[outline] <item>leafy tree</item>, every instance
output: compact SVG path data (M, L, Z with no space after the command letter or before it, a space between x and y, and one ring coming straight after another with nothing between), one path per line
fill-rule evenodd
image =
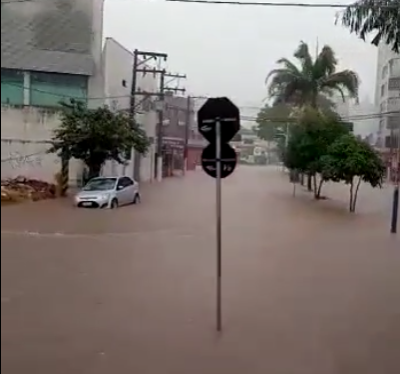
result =
M261 109L257 116L256 121L255 132L259 138L268 141L276 141L284 137L287 131L287 126L291 121L293 124L293 119L289 118L292 112L291 106L282 103L277 105L271 106L267 104Z
M304 106L309 105L314 108L318 108L321 100L329 103L329 97L338 92L345 101L346 94L353 98L358 98L359 79L357 74L353 71L349 70L337 71L338 60L332 48L326 45L322 49L314 59L306 43L301 42L294 54L297 64L286 58L282 58L276 62L281 66L271 71L266 78L266 82L268 86L269 96L280 103L291 104L297 106Z
M335 182L343 181L350 186L350 193L349 208L350 212L355 212L358 194L361 182L369 183L373 187L381 187L383 180L385 169L384 165L378 153L367 143L351 134L347 134L342 136L335 141L328 147L327 154L321 158L322 175L324 179L331 180Z
M299 124L293 127L284 159L285 166L289 168L310 176L310 181L309 190L313 190L315 198L319 199L321 195L322 186L325 179L323 177L317 180L317 174L321 175L323 169L321 162L321 158L326 155L329 147L333 142L344 135L349 133L349 129L335 116L329 116L313 109L308 109L303 114L299 120Z
M150 144L145 132L135 123L127 113L121 112L114 113L108 107L102 107L92 110L88 109L82 102L72 100L69 104L63 103L63 109L61 113L61 126L54 131L54 135L52 141L52 146L48 153L56 153L62 157L81 159L87 166L89 170L89 179L99 175L102 167L106 160L114 160L120 163L124 163L126 154L133 148L142 154L146 153Z
M375 34L371 43L377 46L381 41L392 47L392 50L398 54L400 51L400 7L399 0L383 0L379 1L373 0L358 0L354 5L350 6L341 14L339 18L344 26L350 29L351 32L357 34L364 40L371 34Z

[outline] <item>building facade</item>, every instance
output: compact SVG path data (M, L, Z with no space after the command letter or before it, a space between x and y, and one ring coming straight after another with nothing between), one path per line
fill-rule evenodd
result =
M400 112L400 55L393 52L385 45L379 46L378 59L377 84L375 96L381 117L379 121L379 132L381 143L381 147L386 148L390 147L390 142L389 138L391 134L397 135L399 131L399 125L400 115L392 112Z
M71 98L85 100L89 97L102 97L101 63L103 16L103 0L43 0L39 1L25 2L11 1L1 6L1 93L2 104L21 105L28 105L40 107L54 107L59 105L60 100ZM96 105L95 101L90 101L89 105Z
M57 157L46 153L54 130L60 123L57 111L61 102L73 98L87 102L92 108L103 104L103 82L101 61L102 53L103 0L42 0L33 2L10 1L1 5L1 105L2 159L2 178L20 175L53 181L54 175L60 168ZM81 163L72 161L70 171L70 180L76 180L81 172Z
M103 69L105 104L115 111L129 111L131 103L131 90L132 84L134 56L133 52L127 49L113 38L106 38L103 51ZM145 156L140 156L136 155L141 160L135 159L135 152L131 152L130 158L125 165L121 165L113 161L108 161L105 166L103 172L107 175L120 175L125 174L143 182L148 182L154 180L155 158L155 142L157 122L156 103L157 97L147 97L138 95L136 98L136 120L145 130L152 143L148 152ZM152 74L146 74L138 73L136 79L136 91L151 93L157 92L159 87L159 77ZM146 66L141 64L141 69Z
M386 45L380 45L378 49L378 54L377 73L375 99L380 115L379 121L378 140L377 145L380 148L389 168L389 174L393 175L398 167L400 160L398 149L400 142L400 55L395 53Z
M206 146L206 142L200 133L198 132L196 119L198 107L196 98L189 97L175 96L167 93L165 100L165 105L163 127L163 147L165 155L164 160L164 175L171 174L171 170L181 169L194 170L200 163L202 149Z

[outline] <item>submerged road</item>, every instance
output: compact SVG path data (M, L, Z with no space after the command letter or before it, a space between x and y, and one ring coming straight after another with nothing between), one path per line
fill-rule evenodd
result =
M200 171L145 187L142 204L111 211L77 210L66 202L50 201L2 208L1 320L2 370L3 374L259 374L400 374L400 239L388 234L389 191L361 191L360 210L356 216L346 213L345 191L328 186L328 196L334 195L334 200L315 202L300 188L296 197L292 197L292 188L279 171L267 168L239 167L235 174L223 182L223 333L215 332L215 193L213 181Z

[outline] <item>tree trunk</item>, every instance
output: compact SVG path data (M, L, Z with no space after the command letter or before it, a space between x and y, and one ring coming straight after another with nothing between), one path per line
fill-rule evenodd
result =
M353 204L354 188L354 183L353 178L350 183L350 193L349 210L351 212L353 212Z
M312 177L313 186L314 196L315 199L318 199L317 192L317 176L315 173Z
M353 195L351 210L349 211L354 212L356 211L356 206L358 195L359 190L362 179L361 180L361 176L358 181L355 189Z
M302 172L300 175L300 182L301 186L304 186L304 175Z
M307 175L307 189L308 191L312 191L313 190L312 187L312 175L313 174L309 173Z
M324 182L324 180L325 179L321 178L320 182L319 182L317 194L318 198L321 198L322 187Z
M100 175L102 164L100 163L92 162L88 163L90 162L87 163L88 169L88 180L92 179L93 178L99 177Z

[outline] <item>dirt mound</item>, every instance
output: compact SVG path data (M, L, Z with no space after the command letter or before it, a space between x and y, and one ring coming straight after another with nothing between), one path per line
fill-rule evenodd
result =
M34 201L52 198L54 198L56 194L56 188L54 184L49 183L35 179L31 179L20 176L16 178L4 180L1 181L1 203L9 203L18 202L26 200L30 200Z

